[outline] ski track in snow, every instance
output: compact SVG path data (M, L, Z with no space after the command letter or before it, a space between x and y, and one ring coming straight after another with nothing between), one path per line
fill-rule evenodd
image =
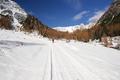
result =
M30 42L27 39L24 43L24 40L20 41L17 40L13 41L5 40L5 39L2 41L0 41L0 80L120 80L120 51L103 47L101 46L93 46L95 45L79 42L73 42L67 43L64 41L55 41L55 43L53 43L50 41L46 39L42 39L38 40L34 43L35 40L34 40ZM22 45L20 45L21 43L22 41Z

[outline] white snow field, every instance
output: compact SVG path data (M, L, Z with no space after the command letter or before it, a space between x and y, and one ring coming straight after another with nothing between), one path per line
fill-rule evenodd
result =
M66 41L55 41L55 43L53 43L49 40L45 38L40 37L40 38L31 34L31 35L26 34L26 35L21 32L10 31L4 30L0 30L0 80L120 80L120 51L118 50L113 49L104 47L99 45L94 45L89 43L85 43L72 41L70 43L66 43Z

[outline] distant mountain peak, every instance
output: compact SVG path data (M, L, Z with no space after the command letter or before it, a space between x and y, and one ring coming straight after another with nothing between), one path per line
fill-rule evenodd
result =
M54 27L53 29L60 31L66 32L70 32L71 33L77 30L79 30L88 29L92 27L95 23L84 24L82 23L79 25L70 26L62 27Z

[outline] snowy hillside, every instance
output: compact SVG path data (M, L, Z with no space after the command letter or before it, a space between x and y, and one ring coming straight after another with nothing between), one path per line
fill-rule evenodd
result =
M87 25L83 24L73 26L61 27L55 27L53 28L59 31L65 31L72 32L78 29L87 29L93 26L95 24L93 23L88 23L90 24L85 24Z
M13 20L13 25L15 28L19 26L20 28L21 24L19 24L27 18L27 13L15 2L11 0L0 0L0 14L3 15L7 15L11 16L11 17Z
M99 45L94 46L96 45L86 43L71 41L70 43L66 43L66 41L55 41L55 43L53 43L49 40L44 38L40 38L37 36L33 36L34 34L28 35L30 34L25 34L21 32L10 31L4 30L0 30L0 80L120 80L120 51L113 49L104 47Z

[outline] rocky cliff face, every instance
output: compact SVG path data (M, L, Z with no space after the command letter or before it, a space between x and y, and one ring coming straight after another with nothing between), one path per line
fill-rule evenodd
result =
M27 14L17 3L12 0L0 0L0 14L4 16L8 16L12 18L12 23L11 23L13 27L13 29L17 29L17 28L22 26L21 22L22 23L27 17ZM10 22L11 22L11 21L10 20Z
M98 20L97 25L107 25L120 23L120 0L113 0L113 1L109 8L102 17Z

